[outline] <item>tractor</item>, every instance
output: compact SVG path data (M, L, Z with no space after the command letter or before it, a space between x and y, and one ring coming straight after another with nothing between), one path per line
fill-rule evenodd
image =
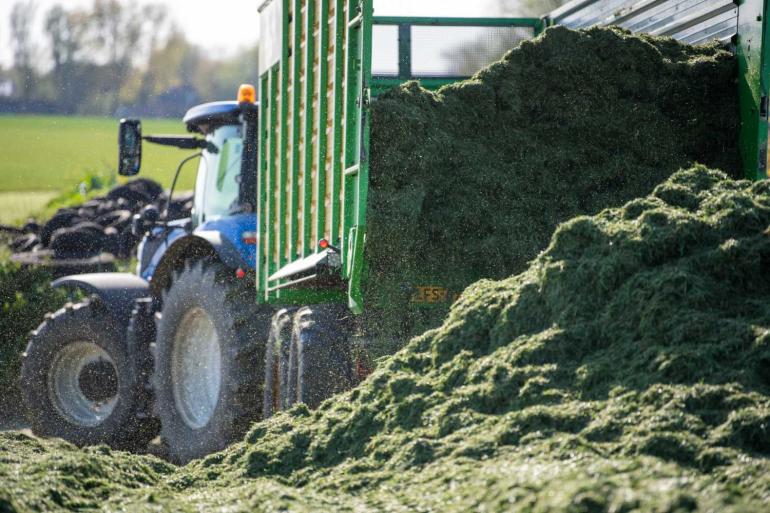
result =
M119 133L119 174L133 176L141 170L142 141L196 151L179 163L169 198L186 163L198 161L193 213L189 219L167 221L168 211L150 205L132 219L134 234L141 236L136 273L102 273L67 276L54 281L52 286L76 290L81 300L49 315L32 334L22 361L21 387L33 433L44 436L60 437L79 445L106 444L116 448L142 450L160 434L163 449L172 460L184 462L222 448L241 435L262 412L261 376L270 312L253 301L256 242L256 217L255 212L258 109L254 87L246 85L239 90L238 100L210 103L191 108L183 118L190 136L143 136L139 119L121 119Z

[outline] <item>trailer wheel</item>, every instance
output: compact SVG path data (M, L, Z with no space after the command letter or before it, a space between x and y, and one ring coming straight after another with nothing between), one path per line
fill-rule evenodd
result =
M284 308L277 312L272 319L265 356L265 380L263 405L263 417L267 418L288 407L288 389L289 355L291 342L293 313L297 310Z
M89 300L76 305L69 304L45 320L33 334L23 359L20 384L29 420L34 434L49 437L59 437L78 445L107 444L114 448L133 450L144 448L157 434L156 426L140 414L147 410L146 397L136 379L128 353L124 327L114 320L101 301Z
M351 358L349 310L342 305L331 304L303 307L297 312L294 319L289 359L289 384L288 388L289 406L300 401L311 408L317 408L325 399L354 386Z
M158 417L161 423L161 437L172 459L184 463L222 449L243 436L251 424L260 418L262 411L264 358L270 319L270 310L254 306L255 293L250 280L235 280L232 270L218 262L204 259L176 273L163 299L163 310L157 322L153 379Z

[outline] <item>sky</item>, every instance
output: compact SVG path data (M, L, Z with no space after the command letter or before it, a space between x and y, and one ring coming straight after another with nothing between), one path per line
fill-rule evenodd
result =
M230 55L239 49L254 44L258 39L258 28L259 24L257 9L263 0L156 0L152 3L160 3L167 6L173 19L186 35L188 39L207 49L211 55ZM494 15L494 0L375 0L375 12L379 15L446 16L483 16ZM7 66L11 64L12 58L9 46L9 19L11 8L16 0L0 0L0 65ZM56 3L69 7L88 7L93 0L36 0L37 8L37 26L41 25L44 13ZM44 43L43 33L39 31L35 36L41 47ZM137 3L149 3L145 0L141 0Z

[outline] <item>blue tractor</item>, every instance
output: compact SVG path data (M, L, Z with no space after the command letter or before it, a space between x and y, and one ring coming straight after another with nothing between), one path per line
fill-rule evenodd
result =
M191 136L142 136L139 120L121 120L119 174L130 176L140 171L142 141L198 151L181 162L173 184L186 163L199 160L191 219L166 222L166 213L150 206L133 218L133 230L144 238L139 247L137 273L106 273L68 276L55 281L53 286L81 290L87 299L49 315L33 333L23 359L21 386L33 431L38 435L60 437L79 445L106 444L121 449L142 449L159 434L169 458L184 462L220 449L239 437L261 413L265 346L272 313L255 305L254 274L257 235L255 214L258 114L253 86L242 86L238 101L209 103L192 108L183 119Z

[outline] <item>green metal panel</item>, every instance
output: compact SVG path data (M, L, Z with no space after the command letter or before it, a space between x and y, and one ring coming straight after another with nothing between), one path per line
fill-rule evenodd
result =
M342 180L342 162L341 157L343 149L343 133L344 91L343 87L345 64L343 49L345 37L346 20L342 13L346 0L336 0L335 17L335 48L334 61L335 73L334 82L333 153L332 158L331 221L330 240L339 247L340 243L340 218L341 206L337 199L340 195Z
M268 201L269 196L272 192L275 179L275 164L277 146L276 131L277 112L276 103L279 75L279 65L276 66L266 74L267 82L267 89L262 89L263 92L268 90L268 95L263 94L261 102L270 111L260 118L262 136L269 138L264 147L267 155L264 159L265 168L258 180L260 186L257 211L257 215L260 219L260 233L257 260L261 264L258 270L258 290L267 290L267 277L272 271L272 260L267 257L272 254L275 243L274 225L276 216L272 206L272 201Z
M343 183L343 207L342 248L346 248L342 255L343 277L349 278L353 263L349 244L350 238L350 230L359 223L360 217L365 215L365 207L363 213L359 211L359 195L361 180L361 120L364 107L362 103L363 72L362 65L364 12L362 6L359 5L347 12L346 88L344 128L345 132L345 139Z
M275 124L260 122L259 141L258 175L257 180L257 209L267 203L267 184L268 160L272 154L270 150L271 146L270 128ZM257 282L257 289L263 291L266 287L266 270L267 260L264 254L258 252L256 260ZM257 248L264 248L269 239L266 234L268 217L258 210L258 237ZM268 119L271 113L274 96L270 94L264 94L260 103L260 109L259 116L260 120ZM264 92L270 91L272 72L268 72L260 78L260 90Z
M313 172L313 148L312 141L315 123L314 104L315 71L314 67L315 49L315 38L314 33L316 0L310 0L306 7L305 20L305 62L304 66L305 74L305 93L304 125L305 129L303 150L304 152L302 165L304 166L302 185L303 208L302 223L302 256L306 257L312 253L315 245L311 243L311 227L313 219L310 214L312 206L312 186L314 181Z
M328 154L327 122L328 118L328 91L326 87L329 78L328 69L329 35L329 25L322 20L319 24L319 39L320 43L318 56L320 63L320 71L318 79L319 102L318 113L318 158L316 166L319 174L315 177L316 183L316 206L317 212L315 232L318 241L326 235L326 208L327 176L326 165ZM327 13L329 8L329 0L321 0L320 13Z
M765 50L765 42L770 41L766 19L767 0L743 0L739 6L738 21L737 52L739 63L739 93L741 116L740 148L745 176L750 179L767 179L768 117L767 109L768 87L768 56Z
M351 214L345 218L350 224L346 224L346 231L349 237L347 253L348 303L352 312L358 314L363 313L362 279L364 270L364 251L369 175L369 155L370 123L369 109L371 98L370 82L371 76L372 32L372 21L373 15L371 2L362 2L359 12L349 21L349 70L353 67L357 82L349 95L349 101L353 99L357 114L353 120L349 119L352 124L348 136L348 150L346 154L346 190L349 183L351 193L346 195L346 207L350 206ZM360 23L356 24L354 19L361 19ZM343 259L343 267L347 263ZM356 173L350 172L357 168Z
M292 71L293 75L291 84L292 106L292 118L291 131L292 135L291 160L291 177L290 188L289 233L288 256L289 261L293 261L298 255L297 251L299 196L299 168L301 164L300 144L301 130L301 115L300 106L302 90L301 86L302 76L302 57L301 40L304 29L302 25L302 12L303 0L293 0L293 10L290 18L293 32L292 45L290 54L292 61Z
M281 0L283 4L283 10L284 16L282 22L283 28L282 39L281 76L281 110L279 122L281 134L280 138L279 169L278 179L275 186L278 190L278 214L276 222L278 227L277 246L279 256L276 268L283 267L286 263L286 254L285 249L287 237L287 228L285 220L287 215L286 196L287 169L289 164L287 154L289 150L289 125L288 121L289 105L289 97L288 93L290 76L289 45L289 21L290 15L289 7L291 0Z

